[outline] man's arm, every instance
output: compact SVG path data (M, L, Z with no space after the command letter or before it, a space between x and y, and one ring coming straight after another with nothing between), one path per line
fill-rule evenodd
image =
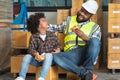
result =
M79 37L83 39L84 41L88 41L89 39L89 37L85 35L83 31L81 31L78 27L74 26L71 30L77 34L78 36Z
M75 27L71 29L73 30L72 31L74 32L81 38L85 41L87 41L91 38L87 36L86 36L83 31L82 31L76 27ZM101 39L101 31L100 26L92 35L91 37L95 37L99 39L100 41Z
M55 32L63 32L66 26L66 18L62 23L62 24L57 25L53 24L49 24L49 26L48 31Z
M100 40L101 40L101 34L102 36L101 32L101 28L99 27L93 34L91 37L92 39L94 37Z

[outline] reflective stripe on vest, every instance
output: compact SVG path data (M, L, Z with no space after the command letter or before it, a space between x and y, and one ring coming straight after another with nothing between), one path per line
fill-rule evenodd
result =
M65 46L64 47L64 51L67 51L76 46L76 39L77 35L73 32L72 33L71 28L75 26L79 26L76 20L76 16L72 16L70 19L70 16L67 20L67 24L66 28L64 32L65 36L64 40ZM90 37L92 36L92 34L100 27L98 25L91 21L85 24L81 27L80 26L80 30L82 30L85 34L86 35ZM82 40L82 39L78 37L78 45L81 46L85 46L86 44L86 42Z

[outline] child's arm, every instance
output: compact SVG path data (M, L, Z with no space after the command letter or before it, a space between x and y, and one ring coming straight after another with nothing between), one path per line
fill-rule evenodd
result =
M31 35L29 42L29 44L28 53L32 55L34 57L36 56L37 50L36 52L37 48L37 44L36 40L35 40L33 35Z
M66 28L66 26L69 20L70 20L70 16L68 16L62 23L57 25L55 24L49 24L49 26L48 31L55 32L64 32L64 31Z

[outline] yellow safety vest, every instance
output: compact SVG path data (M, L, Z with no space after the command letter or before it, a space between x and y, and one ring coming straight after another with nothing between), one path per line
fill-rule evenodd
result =
M99 27L98 25L91 21L85 24L80 27L78 24L78 22L76 20L76 16L71 16L73 17L69 17L67 20L67 25L65 30L64 31L65 36L64 41L65 46L64 47L64 51L67 51L75 47L76 45L76 39L77 35L73 32L72 33L71 28L75 26L78 26L81 28L79 29L83 31L85 35L90 37ZM84 42L79 36L77 40L79 46L85 46L86 44L85 40Z

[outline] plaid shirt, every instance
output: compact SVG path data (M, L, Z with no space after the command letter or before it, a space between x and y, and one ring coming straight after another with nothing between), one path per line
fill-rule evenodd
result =
M62 23L63 24L57 25L49 24L50 27L49 27L48 31L55 32L63 32L65 30L67 23L67 18L71 17L70 16L66 18ZM94 37L99 39L100 41L101 39L101 31L100 27L95 31L97 32L94 32L92 36L90 38ZM79 25L80 26L85 24L91 20L88 20L88 21L80 23L78 23Z
M56 36L55 33L51 32L47 32L46 35L45 41L44 41L40 38L40 34L38 33L32 35L29 42L29 46L28 53L33 54L31 55L35 56L35 53L38 52L40 53L38 54L46 53L50 53L54 51L54 49L59 48L60 48L60 45Z

